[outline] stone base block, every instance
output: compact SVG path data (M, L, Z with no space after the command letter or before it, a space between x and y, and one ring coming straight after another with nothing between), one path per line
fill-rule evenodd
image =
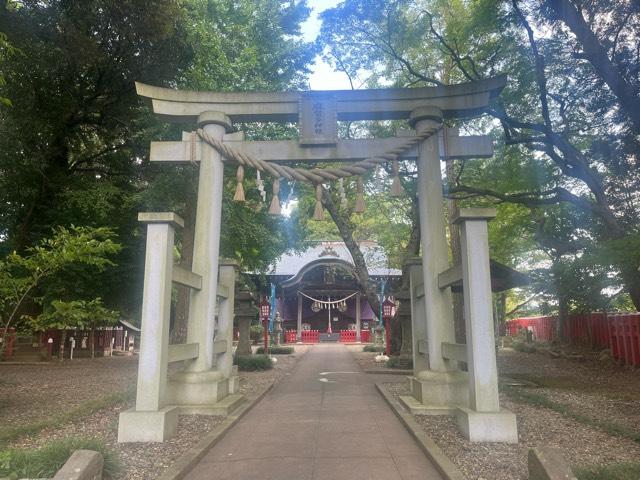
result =
M225 378L220 372L213 370L205 372L179 372L173 375L168 381L166 403L176 405L195 405L208 406L216 403L225 398L229 393L229 379Z
M400 396L399 398L402 404L409 410L411 414L416 415L453 415L457 409L455 407L449 408L435 407L423 404L419 402L412 396Z
M217 403L209 405L182 405L178 406L180 416L181 415L191 415L193 414L219 416L228 416L240 406L246 399L243 395L233 394L226 397Z
M409 379L412 395L418 403L422 404L433 410L449 410L459 407L465 407L469 405L469 398L468 375L466 372L457 371L451 372L438 372L428 370L420 372Z
M499 412L476 412L467 408L458 408L455 414L457 424L465 437L472 442L491 442L518 443L517 427L515 414L509 411L504 409Z
M231 376L228 380L228 391L229 395L236 394L238 391L240 385L240 381L239 376L235 375Z
M178 416L178 408L169 406L157 411L138 411L132 409L119 413L118 440L119 443L135 442L162 442L172 437L177 432Z

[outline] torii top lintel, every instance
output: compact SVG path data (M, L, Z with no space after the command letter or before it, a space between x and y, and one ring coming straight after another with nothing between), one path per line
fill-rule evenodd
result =
M236 122L297 122L304 109L306 101L320 100L323 104L335 109L335 119L343 121L408 119L411 112L419 107L438 107L445 117L468 117L480 114L493 98L497 96L506 84L506 76L502 75L475 82L435 87L293 92L204 92L177 90L136 83L137 94L152 99L154 112L169 122L182 122L195 123L200 114L207 111L218 111L224 113Z

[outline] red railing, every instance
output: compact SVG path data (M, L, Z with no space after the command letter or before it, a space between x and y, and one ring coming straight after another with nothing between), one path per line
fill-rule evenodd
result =
M603 312L578 314L569 315L563 325L564 338L572 344L589 346L593 348L611 348L612 356L622 363L633 365L640 365L640 313L622 314L609 314ZM532 329L535 340L551 341L556 338L557 316L544 316L542 317L530 317L515 319L507 322L506 331L508 335L515 336L520 329Z
M297 330L286 330L285 333L285 343L296 343L297 341Z
M368 330L362 330L361 333L361 342L364 343L369 343L371 339L371 332Z
M15 339L15 328L9 328L7 333L3 327L0 331L0 339L2 339L2 342L6 343L4 347L4 353L3 355L4 359L8 359L13 356L13 351Z
M343 343L355 343L356 341L356 330L341 330L340 333L340 342Z
M301 337L302 343L318 343L319 341L319 331L317 330L303 330L301 333Z

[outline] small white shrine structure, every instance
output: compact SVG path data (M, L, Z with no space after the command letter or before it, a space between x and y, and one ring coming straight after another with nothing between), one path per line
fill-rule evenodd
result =
M270 213L279 213L279 181L306 181L316 186L316 218L322 218L323 185L341 178L357 177L384 163L393 162L394 180L392 194L402 193L397 173L399 159L417 162L422 256L411 265L411 288L414 366L410 396L402 399L413 413L454 414L463 433L472 441L518 442L515 416L499 406L491 294L487 223L495 214L491 209L462 209L456 221L461 226L462 264L449 266L440 160L447 158L463 159L493 156L492 140L487 136L459 136L457 130L443 128L443 119L478 116L505 85L506 77L497 77L473 83L430 88L311 92L263 93L248 92L234 93L180 91L137 84L138 94L151 100L155 114L168 121L197 125L197 131L184 134L180 142L151 142L151 161L199 163L199 178L193 272L172 265L173 231L182 221L172 213L141 213L140 220L147 223L147 248L138 388L135 408L120 416L119 441L163 441L175 432L177 413L214 411L219 407L230 408L240 400L234 397L235 383L230 351L235 266L218 261L221 221L224 160L238 166L236 200L245 200L242 185L245 167L257 169L274 177ZM392 138L353 140L337 139L337 121L407 119L414 131L400 131ZM172 280L192 288L187 344L168 346L169 306ZM243 133L234 131L233 122L299 122L299 141L245 141ZM467 344L455 344L451 285L463 283ZM340 162L336 167L303 169L290 167L289 163ZM185 360L185 370L167 380L167 362Z

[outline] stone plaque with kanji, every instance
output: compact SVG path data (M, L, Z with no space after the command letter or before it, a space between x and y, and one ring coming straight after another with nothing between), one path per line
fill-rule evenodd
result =
M337 141L337 120L336 101L333 95L322 92L307 92L301 97L299 113L300 143L303 146L328 145L335 145Z

